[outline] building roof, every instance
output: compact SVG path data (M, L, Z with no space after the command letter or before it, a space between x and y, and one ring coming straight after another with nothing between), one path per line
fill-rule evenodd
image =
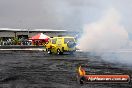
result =
M11 32L9 31L16 32L23 32L27 31L36 32L67 32L67 30L59 30L47 29L17 29L5 28L0 28L0 31L5 31L9 32L7 31Z

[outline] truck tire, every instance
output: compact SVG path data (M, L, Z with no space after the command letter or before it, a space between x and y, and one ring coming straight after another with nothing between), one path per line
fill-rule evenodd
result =
M52 54L51 50L49 49L47 50L48 54Z
M57 54L59 55L64 54L59 50L61 49L57 49Z

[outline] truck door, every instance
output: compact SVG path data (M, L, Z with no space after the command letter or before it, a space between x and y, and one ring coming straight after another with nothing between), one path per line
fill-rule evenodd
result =
M58 38L57 41L57 46L58 48L62 47L62 42L63 44L62 38Z

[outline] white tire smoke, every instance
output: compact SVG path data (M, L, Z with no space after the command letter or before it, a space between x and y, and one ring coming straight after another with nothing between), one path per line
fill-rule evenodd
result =
M113 51L126 48L126 45L127 47L129 41L128 37L128 33L127 32L121 23L121 17L119 13L113 8L111 8L107 10L104 14L104 16L103 16L96 22L86 25L85 25L82 36L79 41L79 49L83 50L84 51L96 52L97 53L101 55L103 59L107 59L105 60L110 61L112 60L114 63L114 60L117 62L122 63L122 61L126 63L127 63L131 64L130 57L127 61L127 58L123 57L120 57L124 55L115 54L117 53L113 54L108 53L108 51ZM115 58L116 56L116 60L115 60L112 55L114 55ZM107 51L107 55L106 53Z

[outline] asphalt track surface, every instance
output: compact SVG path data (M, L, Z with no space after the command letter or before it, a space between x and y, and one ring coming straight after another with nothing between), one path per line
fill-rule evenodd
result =
M99 83L94 84L90 83L85 85L81 85L77 83L76 76L77 72L77 68L81 65L84 67L88 74L127 74L131 76L132 78L132 69L129 69L132 67L128 67L124 65L119 65L111 63L106 62L102 60L100 56L93 56L88 54L90 53L78 52L77 52L73 55L49 55L45 52L42 51L28 50L23 51L19 50L1 50L0 53L0 88L132 88L132 82L128 83L120 84L115 84L105 83L107 84Z

